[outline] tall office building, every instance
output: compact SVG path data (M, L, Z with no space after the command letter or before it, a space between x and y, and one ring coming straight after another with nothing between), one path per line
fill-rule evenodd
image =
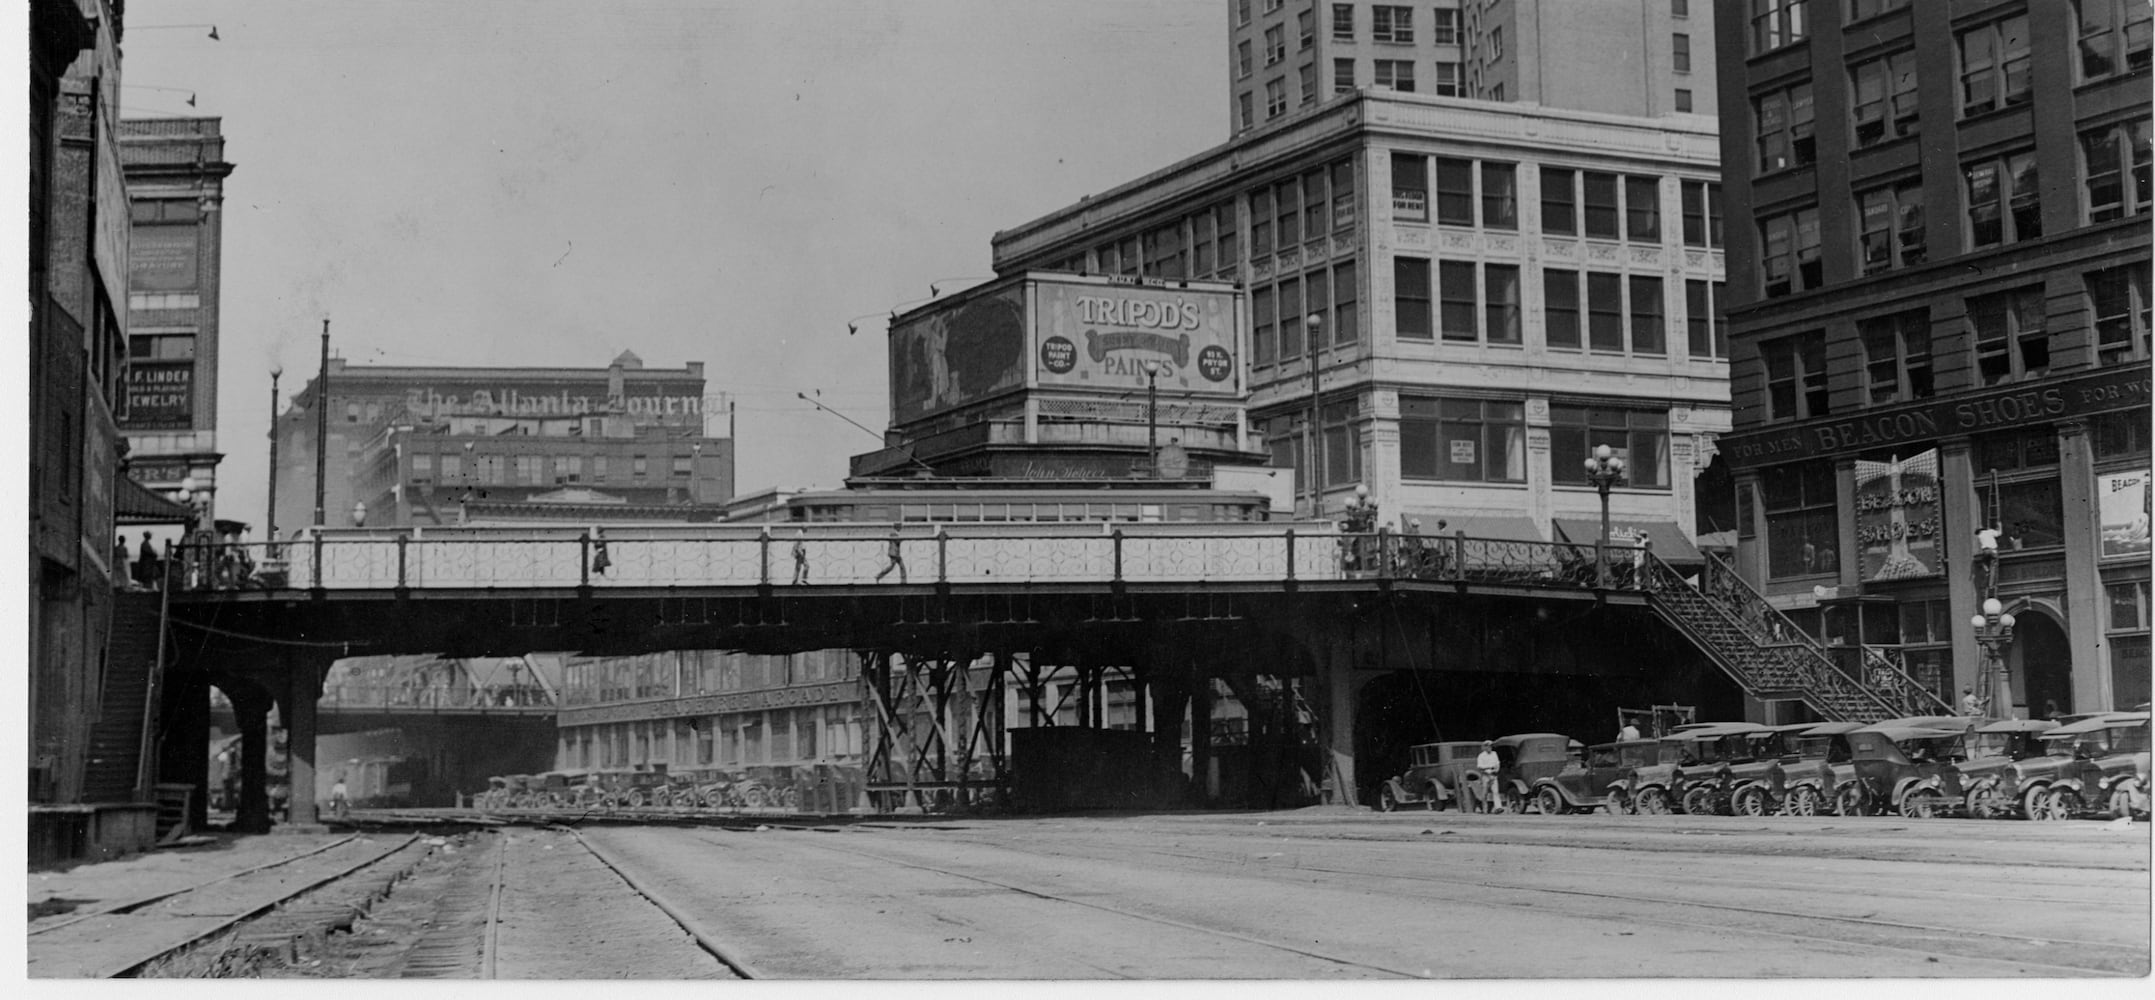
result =
M1958 2L1749 0L1746 20L1723 20L1716 36L1724 107L1721 138L1729 216L1728 266L1735 432L1720 448L1736 470L1741 565L1769 596L1831 641L1879 646L1943 696L2009 689L1992 714L2092 711L2145 703L2149 696L2150 8L2137 0ZM2017 624L1996 668L1979 637L1995 634L1983 604L1994 597Z
M1361 87L1492 101L1516 101L1556 108L1645 117L1685 113L1714 114L1718 99L1712 56L1715 4L1675 0L1442 0L1432 5L1306 0L1229 0L1230 128L1236 135Z

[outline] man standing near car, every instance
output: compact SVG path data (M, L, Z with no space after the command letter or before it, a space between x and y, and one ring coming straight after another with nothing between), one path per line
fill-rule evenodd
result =
M1476 769L1480 776L1480 811L1496 813L1500 804L1498 778L1501 763L1492 741L1485 741L1476 759Z

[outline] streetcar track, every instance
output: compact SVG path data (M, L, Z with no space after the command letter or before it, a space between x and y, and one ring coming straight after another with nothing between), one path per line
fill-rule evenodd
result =
M1347 967L1363 969L1407 979L1430 978L1423 972L1407 971L1277 942L1218 928L1208 927L1166 917L1129 910L1105 904L1072 898L986 877L835 845L827 839L800 841L821 849L846 854L876 862L980 883L1042 900L1070 905L1211 936L1227 939ZM698 835L698 840L717 845L716 841ZM1122 978L1133 978L1124 973L1115 973Z
M630 875L623 865L573 827L561 826L555 828L570 835L581 846L632 890L663 913L686 933L697 945L740 979L754 980L768 978L739 955L739 950L721 941L687 911ZM490 925L489 936L494 932Z
M1348 876L1390 884L1407 881L1467 887L1504 892L1549 893L1666 907L1689 907L1788 919L1936 933L1950 939L1978 936L2033 948L2083 948L2122 952L2121 945L2000 933L1974 928L1951 928L1901 922L1638 895L1455 878L1391 871L1376 872L1298 864L1291 868L1254 869L1255 874L1277 881L1290 872L1310 872ZM1829 937L1772 928L1743 928L1745 933L1931 955L1940 954L1986 961L2014 961L2018 964L2079 974L2123 975L2111 969L2003 959L1987 954L1968 954L1884 943L1869 939ZM1731 929L1724 923L1685 920L1660 913L1627 912L1627 918L1671 926L1706 929L1726 933ZM1523 909L1539 909L1530 902L1448 898L1449 902ZM1118 853L1112 860L1072 851L1045 852L1034 847L1035 852L1091 861L1111 860L1128 864L1131 855ZM1221 864L1226 860L1154 849L1153 854Z
M488 894L485 923L481 939L480 979L496 980L502 901L504 890L508 852L508 835L503 835L501 841L495 845L494 868Z
M36 936L101 916L130 913L175 897L270 869L291 864L322 853L352 841L360 835L355 833L305 852L220 876L191 886L186 886L166 892L84 912L65 919L33 927L28 932L28 936Z

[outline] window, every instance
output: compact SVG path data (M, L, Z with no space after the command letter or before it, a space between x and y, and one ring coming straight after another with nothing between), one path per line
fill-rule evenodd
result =
M1252 6L1251 0L1237 0L1237 25L1246 25L1251 22Z
M1286 50L1284 36L1284 26L1273 26L1265 30L1263 35L1265 46L1265 65L1269 67L1283 61Z
M1331 325L1333 345L1342 345L1354 342L1358 337L1358 289L1356 265L1351 261L1336 264L1332 271L1332 293L1334 320Z
M1968 312L1979 384L1987 386L2044 374L2050 365L2050 341L2045 326L2045 305L2042 285L2033 286L1968 298Z
M1757 169L1762 175L1814 163L1816 154L1812 87L1808 82L1757 97L1753 101L1758 157Z
M2032 149L1978 161L1964 166L1966 182L1971 246L1979 247L2040 237L2042 233L2036 157Z
M1674 71L1678 73L1690 73L1691 66L1690 38L1688 34L1676 33L1671 36L1672 42L1672 61Z
M1493 62L1502 60L1504 56L1504 47L1502 27L1491 27L1488 36L1489 60Z
M1393 214L1396 220L1428 222L1428 185L1426 159L1420 155L1399 153L1392 153L1391 158L1393 197Z
M1838 572L1836 552L1838 522L1836 480L1831 461L1812 461L1767 467L1760 476L1768 537L1768 577L1778 579Z
M647 456L638 454L632 457L632 472L634 477L638 479L646 478L648 471L648 463Z
M1443 261L1438 266L1440 309L1440 329L1444 340L1472 342L1479 340L1476 323L1475 265L1471 262Z
M1380 60L1374 60L1374 83L1379 86L1387 87L1400 92L1411 92L1415 90L1413 69L1414 65L1412 61L1404 60Z
M1761 344L1767 379L1767 415L1769 420L1798 420L1830 415L1826 378L1823 333L1810 332L1775 339Z
M1429 340L1433 337L1429 264L1426 258L1394 257L1395 307L1395 327L1397 336L1403 339Z
M1543 233L1555 235L1574 235L1578 232L1575 181L1576 171L1562 168L1542 167L1540 173L1540 195Z
M1750 0L1751 16L1751 46L1754 54L1769 51L1803 40L1808 34L1807 8L1809 0Z
M1410 44L1414 41L1412 25L1412 7L1377 5L1372 7L1372 37L1374 41Z
M1851 0L1849 18L1851 22L1865 19L1906 6L1909 0Z
M1684 18L1688 17L1688 0L1672 0L1671 5L1671 16L1677 18Z
M1355 422L1357 406L1354 400L1324 405L1321 429L1324 446L1323 458L1325 467L1324 486L1358 481L1361 477L1361 448L1360 431Z
M1336 40L1351 41L1355 39L1354 14L1354 5L1350 3L1333 3L1331 7L1331 21L1332 35Z
M1659 187L1657 178L1628 176L1624 179L1627 238L1634 240L1656 242L1660 241L1658 193Z
M2148 212L2151 204L2150 177L2150 122L2144 116L2084 133L2080 137L2085 166L2083 177L2088 222L2102 222ZM2129 185L2122 182L2127 170L2132 177Z
M2109 608L2107 629L2115 630L2137 630L2147 628L2149 619L2150 585L2146 580L2133 582L2106 585Z
M1331 181L1333 202L1332 211L1332 221L1335 229L1344 231L1353 229L1358 215L1355 196L1356 175L1352 158L1334 163L1331 168Z
M1251 221L1251 251L1253 255L1263 256L1272 254L1272 226L1273 222L1272 191L1271 187L1262 187L1252 192L1249 197L1249 214Z
M2151 18L2155 18L2144 0L2077 0L2079 69L2081 80L2092 80L2124 70L2135 73L2147 71L2150 65Z
M1974 467L1991 522L2003 530L1999 545L2007 551L2063 545L2063 507L2056 428L2040 424L1979 436L1973 439Z
M542 483L543 469L541 455L516 455L514 459L514 471L517 483L521 484L536 485Z
M1480 165L1481 183L1481 225L1486 228L1512 230L1517 229L1515 165L1510 163L1484 162Z
M1584 200L1584 232L1587 237L1614 239L1619 238L1619 182L1616 174L1587 171L1583 176Z
M1266 104L1266 117L1269 119L1283 114L1286 109L1287 103L1284 79L1272 79L1265 84Z
M184 334L136 335L129 337L129 357L136 361L165 360L187 360L196 357L196 335Z
M1222 271L1232 274L1238 271L1240 259L1238 222L1234 202L1226 202L1217 206L1214 211L1217 236L1217 265Z
M1458 45L1458 13L1457 9L1438 8L1433 11L1432 39L1437 45Z
M1674 91L1674 103L1676 111L1687 113L1694 111L1693 94L1691 90L1679 88Z
M1441 399L1403 395L1400 399L1401 478L1480 482L1525 482L1524 405L1514 402Z
M1238 94L1238 107L1240 128L1246 130L1254 126L1254 111L1253 96L1249 91Z
M1686 246L1703 247L1721 247L1724 243L1719 183L1714 182L1688 180L1681 182L1681 191L1683 218L1683 239Z
M1275 291L1273 286L1263 285L1252 289L1253 331L1253 352L1256 365L1268 365L1274 363L1278 356Z
M1970 116L2029 100L2030 52L2027 15L2023 14L1961 33L1958 37L1961 71L1961 115Z
M1325 192L1325 171L1320 169L1306 172L1301 179L1301 198L1303 209L1302 237L1306 240L1321 241L1328 229L1326 218L1328 202Z
M1862 273L1867 274L1922 263L1926 258L1922 189L1919 180L1861 193L1857 198L1860 229L1859 242Z
M1465 95L1460 83L1459 63L1440 61L1435 64L1435 72L1432 93L1441 96L1456 97Z
M1663 280L1658 277L1633 276L1628 279L1630 296L1631 350L1632 354L1661 355L1666 353L1665 305L1663 299Z
M1924 308L1859 321L1858 332L1864 349L1867 378L1868 403L1873 406L1929 398L1934 394L1929 316Z
M1264 13L1270 14L1280 10L1284 5L1285 0L1265 0Z
M1277 312L1280 340L1280 358L1282 362L1301 356L1306 352L1302 334L1305 315L1302 308L1301 283L1300 277L1290 277L1281 281L1278 286Z
M604 454L597 454L592 457L592 479L596 482L602 482L606 480L608 475L608 456Z
M1304 297L1303 310L1305 315L1319 317L1321 325L1308 330L1307 352L1313 355L1329 345L1324 333L1334 320L1329 308L1329 292L1331 280L1326 270L1320 268L1305 275L1301 282Z
M1688 279L1685 283L1687 318L1687 335L1689 355L1696 360L1728 358L1726 319L1720 305L1723 294L1723 283Z
M2099 414L2091 418L2091 436L2095 457L2100 460L2138 456L2145 460L2151 450L2151 437L2155 437L2155 427L2151 427L2149 407L2138 407L2130 409Z
M1584 484L1584 461L1594 448L1606 444L1623 455L1626 463L1626 486L1661 490L1669 487L1667 417L1665 412L1554 404L1550 408L1550 450L1552 469L1559 483Z
M1313 62L1299 67L1298 72L1300 91L1300 105L1307 105L1315 103L1318 99L1318 90L1317 67Z
M1438 156L1435 162L1437 203L1437 221L1441 224L1472 226L1474 221L1473 161Z
M1579 274L1575 271L1549 268L1543 270L1544 288L1545 341L1548 347L1576 349L1580 347L1580 321Z
M1520 269L1515 265L1496 264L1484 264L1484 327L1488 342L1494 344L1519 344L1521 339Z
M1623 331L1622 280L1619 274L1588 272L1586 278L1587 289L1589 346L1596 352L1621 353L1624 345Z
M1315 24L1315 7L1297 13L1298 35L1298 50L1308 50L1314 44Z
M1764 296L1770 298L1819 287L1822 283L1822 263L1817 209L1804 209L1795 212L1766 218L1760 225L1764 252Z
M1254 62L1252 42L1246 39L1238 43L1237 50L1237 74L1239 78L1248 78L1253 72Z
M1333 90L1335 94L1346 93L1356 89L1355 76L1355 61L1351 58L1337 58L1333 60L1334 70L1334 81Z
M1917 82L1915 54L1911 49L1859 63L1852 68L1852 110L1855 146L1861 147L1916 134L1918 130Z
M2098 362L2106 366L2130 360L2146 360L2150 355L2150 305L2148 272L2143 264L2087 273L2086 281L2095 331Z
M1505 99L1505 89L1503 83L1498 83L1491 88L1489 96L1490 101L1503 102Z

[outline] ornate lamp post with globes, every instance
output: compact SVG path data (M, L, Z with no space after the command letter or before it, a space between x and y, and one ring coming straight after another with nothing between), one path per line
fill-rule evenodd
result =
M1983 600L1980 614L1971 617L1970 621L1976 640L1984 652L1986 673L1992 678L1992 691L1988 693L1992 716L2002 718L2014 718L2008 663L2005 655L2006 649L2012 642L2015 617L2004 612L2003 605L1994 595Z
M1147 381L1148 470L1149 478L1160 479L1159 462L1159 452L1157 442L1157 398L1156 379L1162 368L1161 362L1156 359L1146 359L1142 365Z
M1609 497L1611 488L1624 480L1625 462L1609 445L1596 445L1592 454L1584 462L1587 478L1596 488L1600 498L1601 523L1596 555L1597 571L1596 578L1598 588L1607 589L1610 585L1608 564L1606 555L1610 537L1610 516Z

